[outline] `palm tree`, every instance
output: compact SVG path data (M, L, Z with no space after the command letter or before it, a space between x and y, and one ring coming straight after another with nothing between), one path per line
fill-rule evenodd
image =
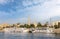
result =
M24 25L21 25L18 27L23 28L24 28Z
M43 27L48 27L48 22L46 22Z
M30 28L35 28L35 25L34 24L30 24Z
M25 29L26 28L30 28L31 27L27 24L24 24Z
M42 25L43 24L39 23L38 22L37 27L42 27Z
M17 25L18 29L20 27L20 23L17 23L16 27Z
M12 27L16 27L15 23L14 25L13 23Z

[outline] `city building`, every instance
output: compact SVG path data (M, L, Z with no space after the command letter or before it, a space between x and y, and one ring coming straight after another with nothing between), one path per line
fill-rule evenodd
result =
M56 21L52 22L53 27L55 25L60 25L60 21Z

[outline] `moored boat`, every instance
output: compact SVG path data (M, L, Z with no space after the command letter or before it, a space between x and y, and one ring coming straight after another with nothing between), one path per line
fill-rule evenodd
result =
M23 33L27 33L29 30L25 28L15 28L17 29L13 28L5 28L4 31L5 33L12 34L16 34Z

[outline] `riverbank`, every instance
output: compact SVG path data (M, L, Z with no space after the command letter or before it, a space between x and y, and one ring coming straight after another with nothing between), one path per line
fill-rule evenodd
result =
M60 34L60 28L58 29L54 29L54 33Z
M52 28L53 34L55 33L60 34L60 28L58 29L53 29ZM4 30L0 30L0 32L2 32L9 31L7 32L12 31L15 30L13 28L11 29L7 28L6 30L2 29ZM44 33L49 33L48 32L45 32L48 30L38 30L40 31L44 32L42 31L45 31ZM21 28L17 28L17 31L21 31ZM28 29L24 30L24 29L23 27L23 31L26 31L26 30L29 31ZM30 31L34 33L31 29ZM50 29L49 29L50 31L52 30ZM37 32L38 34L38 31L36 31ZM52 32L49 32L50 33L52 33ZM39 32L40 34L41 32Z
M4 32L4 30L0 30L0 32Z

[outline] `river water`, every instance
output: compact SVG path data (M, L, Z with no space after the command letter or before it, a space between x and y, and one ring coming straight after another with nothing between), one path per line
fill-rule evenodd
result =
M18 33L12 34L4 33L0 33L0 39L60 39L60 34L50 34L38 33L22 33L16 34Z

